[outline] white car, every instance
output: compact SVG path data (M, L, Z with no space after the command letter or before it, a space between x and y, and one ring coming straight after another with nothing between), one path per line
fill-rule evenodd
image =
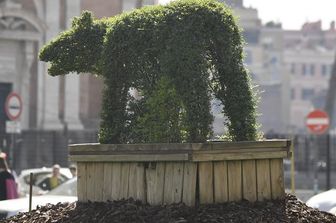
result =
M318 194L312 197L306 202L307 206L311 206L309 207L320 209L318 210L328 212L334 214L336 205L336 189L332 189Z
M77 201L77 177L69 180L63 184L44 195L38 196L32 196L32 209L36 209L37 206L42 206L48 204L56 204L60 202L73 202ZM0 218L7 218L14 215L18 214L20 212L25 212L29 211L29 200L28 196L27 197L15 199L0 201Z
M29 194L29 189L30 173L33 173L33 180L34 178L33 187L33 195L37 195L41 194L42 190L36 185L40 182L45 178L52 173L52 168L48 168L44 167L43 168L29 169L23 170L17 179L19 195L21 197L28 196ZM60 174L63 181L65 181L69 179L71 179L72 175L69 169L67 168L61 168L60 170Z

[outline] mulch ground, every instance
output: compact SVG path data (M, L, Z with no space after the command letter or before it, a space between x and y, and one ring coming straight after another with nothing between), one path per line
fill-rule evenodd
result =
M308 207L294 196L287 194L285 198L281 200L250 203L246 201L211 205L201 205L194 208L186 206L183 204L177 204L158 206L152 206L130 199L110 202L68 203L60 203L56 205L49 205L41 207L29 213L21 213L1 222L10 223L17 222L25 223L29 222L34 223L54 223L58 222L67 223L84 222L133 223L200 223L235 222L240 223L245 222L250 223L271 222L269 223L280 222L289 222L316 223L331 222L336 223L336 216Z

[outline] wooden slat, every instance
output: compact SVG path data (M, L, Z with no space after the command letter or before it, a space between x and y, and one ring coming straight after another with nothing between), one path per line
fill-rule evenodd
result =
M87 163L86 165L87 175L87 179L86 177L87 183L86 181L87 187L87 200L94 201L95 201L95 164L93 163Z
M219 148L211 150L202 150L192 151L192 154L228 154L247 153L273 152L288 152L288 149L284 147L268 148L247 148L243 149L231 148L227 148L221 149Z
M196 192L196 188L197 168L197 163L191 162L185 162L184 165L183 185L183 190L182 195L183 193L183 199L182 197L183 203L184 203L189 206L194 206L195 204Z
M147 202L146 195L146 185L145 168L144 163L137 163L137 173L136 184L137 188L136 199L140 200L146 203ZM132 183L131 181L130 183Z
M121 163L112 163L112 190L111 195L112 193L112 198L113 200L117 200L121 199Z
M86 187L87 183L86 177L87 171L86 167L86 163L82 162L78 162L77 165L77 191L78 201L85 202L87 201Z
M137 188L141 185L137 185L137 163L130 163L129 166L129 184L128 197L136 199L137 197Z
M264 159L262 160L257 160L256 162L257 168L257 197L258 201L262 201L266 199L271 199L271 188L270 169L270 162L268 159Z
M241 161L227 161L228 167L228 193L229 201L240 201L242 198L242 176Z
M80 144L70 145L69 148L70 154L73 152L101 151L151 151L155 153L162 151L170 151L174 150L178 151L185 150L192 150L217 149L217 148L224 149L235 148L239 149L252 148L270 148L285 147L289 147L290 143L289 140L280 139L278 140L252 141L238 142L220 142L198 143L173 143L143 144Z
M189 159L189 155L185 153L186 154L139 154L109 155L103 155L105 154L99 155L70 155L69 157L70 161L83 162L137 162L141 162L162 161L186 161Z
M217 162L214 162L214 199L216 203L220 203L227 202L228 200L228 177L227 162L225 161L221 161Z
M281 159L271 159L270 161L270 165L271 171L270 169L271 177L271 181L272 199L274 199L283 198L285 194L284 183L284 177L283 160Z
M164 192L164 203L169 204L174 203L178 203L182 202L182 197L183 177L183 167L184 167L182 162L167 162L165 168Z
M112 185L113 187L112 180L112 169L113 167L112 163L104 163L104 172L103 189L103 197L105 201L108 200L113 200L112 197Z
M209 204L214 202L213 179L213 163L211 162L201 162L198 164L199 184L199 193L200 203L203 204Z
M257 181L256 172L256 165L255 160L244 160L246 161L242 161L242 170L243 190L243 198L251 202L255 202L257 199L257 184L256 179Z
M146 181L147 189L146 187L147 195L147 202L152 205L159 205L163 203L163 199L164 181L165 163L163 162L160 162L156 163L151 163L147 169L146 170Z
M95 168L95 176L94 174L95 180L95 201L103 201L103 191L104 183L103 185L104 179L104 163L96 163L94 164Z
M140 200L144 202L146 202L145 193L145 183L144 164L142 163L130 163L129 178L129 184L128 197L131 198L131 197L135 199Z
M122 199L128 199L129 180L130 163L129 163L126 162L121 164L121 186L120 195Z
M242 153L228 153L212 154L214 153L206 154L192 154L192 159L190 160L197 162L211 161L232 160L246 160L257 159L278 158L284 158L288 156L288 155L287 151L279 151L275 152L256 152L252 153L248 152Z

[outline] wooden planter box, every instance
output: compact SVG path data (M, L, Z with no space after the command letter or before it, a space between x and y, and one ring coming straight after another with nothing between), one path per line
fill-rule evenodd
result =
M102 201L132 198L141 200L150 204L159 204L183 202L191 206L200 203L216 203L246 199L250 201L260 201L266 199L276 199L284 196L283 159L289 156L290 140L270 140L268 141L242 142L218 142L190 144L124 144L120 145L114 144L83 144L70 146L70 160L78 163L78 201Z

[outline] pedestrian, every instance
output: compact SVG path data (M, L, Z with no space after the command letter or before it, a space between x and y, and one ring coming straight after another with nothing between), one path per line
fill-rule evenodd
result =
M71 173L73 178L77 176L77 169L76 165L73 164L69 166L69 169Z
M51 190L55 188L61 184L62 184L64 180L62 178L60 174L60 167L58 164L54 164L52 168L52 174L47 177L37 185L44 190Z
M5 200L18 198L18 195L17 186L15 182L14 176L10 173L6 160L3 156L0 156L0 200Z

